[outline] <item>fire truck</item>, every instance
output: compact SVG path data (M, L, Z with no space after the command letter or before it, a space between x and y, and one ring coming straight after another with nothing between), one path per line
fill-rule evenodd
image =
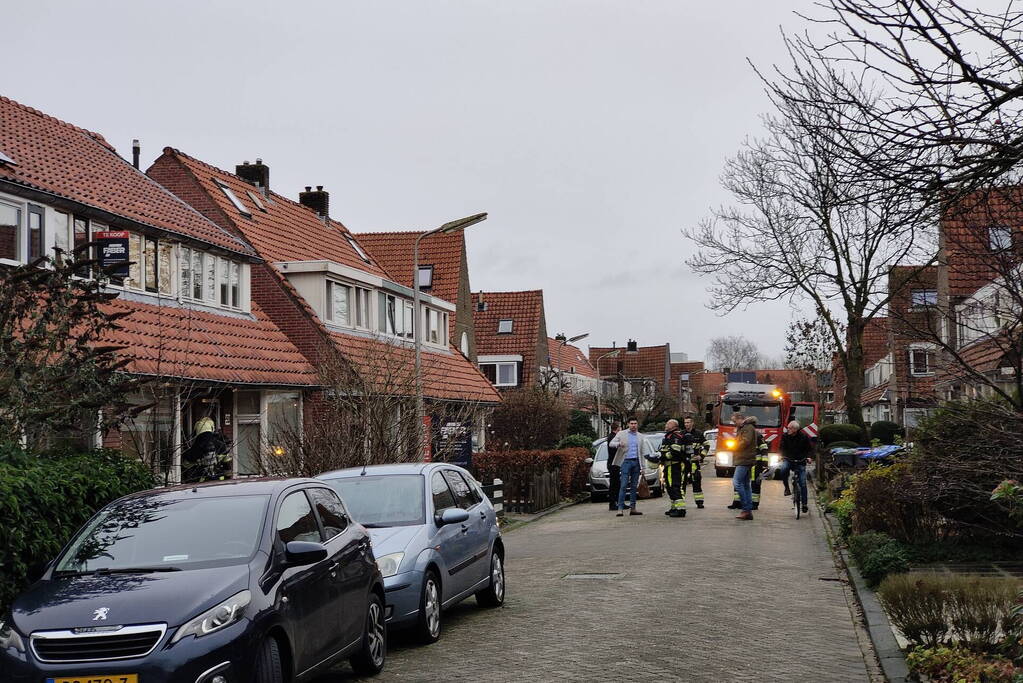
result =
M781 458L779 451L781 436L787 423L796 419L802 426L802 430L812 439L816 440L818 429L819 407L817 403L792 400L790 395L779 385L729 382L719 396L717 402L706 404L706 421L708 425L716 425L717 434L714 464L717 476L722 477L734 474L733 453L736 443L736 429L731 421L734 412L740 411L748 417L753 415L757 420L757 430L768 443L770 468L780 464Z

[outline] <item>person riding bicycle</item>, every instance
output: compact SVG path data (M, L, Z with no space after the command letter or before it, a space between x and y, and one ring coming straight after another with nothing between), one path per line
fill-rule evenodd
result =
M800 488L800 503L802 512L808 512L808 504L806 478L806 465L808 460L812 460L813 450L813 445L809 437L801 429L799 421L792 420L787 426L781 438L780 451L783 461L780 468L784 485L784 495L791 495L789 480L789 474L791 470L797 474Z

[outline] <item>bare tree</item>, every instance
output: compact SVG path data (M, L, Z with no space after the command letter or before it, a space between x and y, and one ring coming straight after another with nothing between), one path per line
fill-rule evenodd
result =
M761 368L763 357L756 344L743 336L734 336L716 337L711 340L706 353L709 366L717 369L728 368L735 370L753 370Z
M321 389L316 397L306 403L302 425L280 420L271 424L264 443L257 446L261 456L260 468L266 473L312 476L329 470L382 463L413 462L421 460L419 436L424 427L416 420L415 373L408 347L379 338L370 351L353 358L332 347L320 352L318 370ZM427 404L427 412L435 426L433 460L443 461L472 434L461 431L484 419L486 412L478 399L458 401L432 401ZM424 381L440 378L441 371L425 364Z
M679 406L676 398L665 392L654 389L646 392L635 392L629 393L617 392L602 398L602 410L612 415L619 423L624 425L631 418L636 418L639 423L639 430L643 430L662 425L667 419L679 417Z
M837 349L829 324L820 317L796 319L790 322L786 332L785 358L784 363L785 367L804 370L815 375L824 372L830 371ZM844 329L840 329L840 336L844 336Z

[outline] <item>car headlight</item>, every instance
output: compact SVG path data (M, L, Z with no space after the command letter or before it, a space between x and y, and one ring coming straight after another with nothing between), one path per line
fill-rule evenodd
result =
M20 635L13 627L13 625L0 619L0 650L14 649L19 652L25 652L25 648L23 640Z
M732 453L725 451L718 451L716 455L716 464L724 466L731 466L732 460Z
M780 464L781 460L780 454L769 454L768 463L769 467L776 467Z
M404 552L396 552L376 558L377 565L380 570L382 577L386 578L394 575L398 573L398 569L404 556Z
M251 594L249 590L243 590L225 601L199 615L178 629L170 643L175 643L189 635L200 637L222 629L239 620L251 599Z

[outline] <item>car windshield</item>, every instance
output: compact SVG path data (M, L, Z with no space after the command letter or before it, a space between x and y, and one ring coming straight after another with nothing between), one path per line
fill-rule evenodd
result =
M747 417L754 416L757 420L757 427L761 428L768 427L779 427L781 419L781 407L778 403L773 405L738 405L742 412ZM725 411L722 420L726 417L730 421L733 410L729 409ZM728 403L729 408L734 408L737 404Z
M249 496L169 498L158 496L129 499L103 510L77 535L56 565L57 574L132 571L173 571L239 564L248 561L257 548L269 498L266 494Z
M422 475L382 475L378 476L360 476L335 478L327 481L339 494L355 520L368 528L425 525L424 482Z

